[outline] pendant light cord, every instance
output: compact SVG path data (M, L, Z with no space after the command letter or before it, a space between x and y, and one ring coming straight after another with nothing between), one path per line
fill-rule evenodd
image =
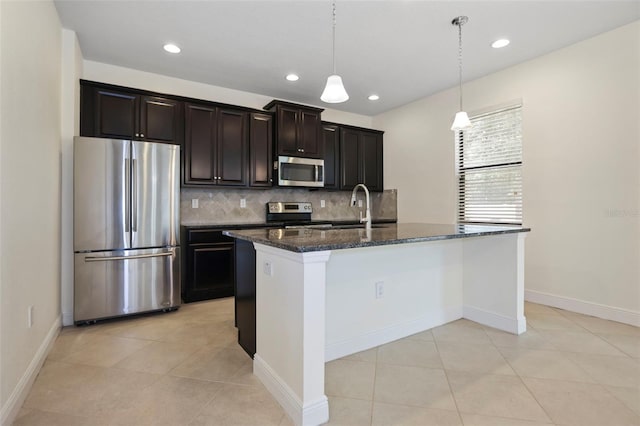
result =
M463 24L462 20L458 20L457 24L458 28L459 38L459 48L458 52L459 72L459 97L460 111L463 111L462 100L463 96L462 95L462 31L461 29Z
M332 45L333 65L333 75L336 75L335 43L336 21L336 4L335 0L333 0L332 5L332 21L333 25L332 30Z

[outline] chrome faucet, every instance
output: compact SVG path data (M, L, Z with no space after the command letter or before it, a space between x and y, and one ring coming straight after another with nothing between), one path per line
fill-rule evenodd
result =
M358 188L362 188L365 192L366 204L366 212L365 216L360 218L360 222L365 224L366 230L370 232L371 230L371 226L370 203L370 196L368 188L363 184L357 184L353 189L351 199L351 206L356 206L356 195Z

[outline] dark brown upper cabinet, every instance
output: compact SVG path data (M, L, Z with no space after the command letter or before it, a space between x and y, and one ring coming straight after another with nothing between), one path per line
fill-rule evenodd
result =
M120 87L81 81L81 136L88 136L126 139L178 144L182 143L182 102L172 99L159 96L148 95L127 90Z
M253 187L271 187L272 185L273 125L273 115L265 113L250 113L250 143L249 185Z
M185 103L185 141L184 164L184 185L189 186L213 185L234 186L247 186L247 113L243 111L216 107L209 104Z
M274 100L265 106L264 109L275 112L276 125L275 129L276 149L277 155L322 159L324 154L323 151L321 115L323 109L294 104L282 101Z
M340 143L340 189L349 190L359 183L363 183L372 191L383 191L383 132L349 127L341 126Z
M339 126L335 124L323 123L322 128L324 147L324 189L340 189L340 135Z

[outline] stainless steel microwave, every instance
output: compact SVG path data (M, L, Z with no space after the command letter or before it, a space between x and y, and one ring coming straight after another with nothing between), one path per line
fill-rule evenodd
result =
M324 159L314 159L297 157L279 156L277 161L278 185L283 186L314 187L324 187Z

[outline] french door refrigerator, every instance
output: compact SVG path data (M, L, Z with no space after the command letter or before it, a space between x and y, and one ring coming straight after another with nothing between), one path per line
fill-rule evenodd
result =
M180 146L145 142L83 137L75 137L74 142L74 320L76 324L107 318L150 311L176 309L180 304L179 196L180 174Z

